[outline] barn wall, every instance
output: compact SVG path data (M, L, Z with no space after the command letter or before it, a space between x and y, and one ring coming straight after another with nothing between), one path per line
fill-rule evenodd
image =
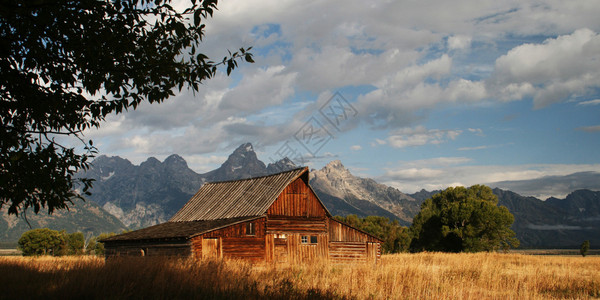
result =
M288 258L287 262L296 263L311 262L320 259L328 259L328 236L324 233L319 234L291 234L287 236L287 246ZM310 240L311 236L316 236L317 242L313 244ZM308 243L302 243L302 236L307 236L308 240Z
M265 238L266 218L262 218L233 225L197 236L191 239L192 250L194 257L199 258L215 257L222 258L233 258L246 259L254 261L264 261L266 257L266 243ZM247 223L253 223L255 227L255 235L246 235L246 229ZM211 249L206 249L208 245Z
M367 234L349 226L337 221L333 219L330 219L329 224L329 235L330 241L334 241L363 242L379 242L377 239Z
M255 223L255 237L265 237L265 226L266 218L260 218L254 220L236 224L220 229L216 230L203 234L204 237L220 237L224 238L229 237L246 237L246 223Z
M329 219L329 227L328 225L330 242L329 249L329 256L331 261L337 263L362 262L371 262L376 263L380 261L381 255L381 242L377 239L365 233L340 222L333 219Z
M304 233L327 233L327 218L323 217L310 218L302 217L293 217L271 216L266 221L266 233L269 234Z
M253 261L265 261L265 255L266 257L265 248L265 241L264 237L262 238L222 238L222 258L236 258L245 259Z
M330 242L329 247L329 256L332 262L338 263L355 262L367 262L367 243L363 242Z
M266 221L267 245L273 248L267 248L267 261L272 261L278 263L297 263L311 261L317 259L326 259L328 256L328 233L327 226L328 222L326 217L303 217L269 216ZM302 242L302 237L305 237L305 243Z
M121 241L117 242L105 242L105 257L110 258L110 257L129 256L170 256L187 257L191 255L191 244L185 240L174 240L172 241L137 241L125 242Z
M286 187L267 211L267 216L281 216L304 217L326 217L326 210L309 187L307 185L302 178L298 178Z

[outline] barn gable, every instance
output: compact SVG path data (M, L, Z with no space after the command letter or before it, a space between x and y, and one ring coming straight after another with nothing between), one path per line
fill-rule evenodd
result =
M269 216L309 217L319 217L324 218L331 215L310 187L305 179L301 177L289 183L278 196L265 213Z

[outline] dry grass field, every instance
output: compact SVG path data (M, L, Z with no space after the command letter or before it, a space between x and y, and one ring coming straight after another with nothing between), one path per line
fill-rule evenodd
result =
M17 257L0 257L0 299L273 299L591 299L600 297L600 256L541 256L491 253L463 254L423 253L385 255L379 265L331 265L327 263L316 263L309 265L279 266L255 265L238 261L209 261L144 259L114 260L105 261L96 257L29 258Z

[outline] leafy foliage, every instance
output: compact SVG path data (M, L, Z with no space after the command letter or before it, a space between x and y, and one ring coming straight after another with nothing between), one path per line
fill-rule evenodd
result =
M85 238L82 232L77 232L69 234L64 231L58 231L46 228L39 228L30 230L24 233L19 240L18 244L24 256L51 255L55 256L68 255L79 255L84 254L85 246Z
M582 244L580 248L580 254L584 257L586 256L588 251L589 251L590 247L590 242L589 240L585 240Z
M82 232L74 232L76 233L66 234L66 253L64 254L75 255L80 255L84 253L85 247L85 238Z
M136 109L142 102L159 103L174 95L174 89L190 88L197 92L201 83L215 75L219 65L223 65L229 75L240 59L253 63L252 54L243 48L226 56L220 62L213 62L206 55L197 52L204 35L203 20L211 16L216 8L217 0L191 1L186 9L178 10L172 7L169 0L40 0L33 1L5 0L0 2L0 208L8 205L8 213L17 215L31 207L36 214L44 206L50 214L56 209L66 208L72 197L82 197L72 190L76 184L81 184L83 193L87 195L93 181L82 177L74 182L73 174L90 166L88 161L97 151L92 141L85 141L81 133L88 128L97 128L108 115L121 113L129 109ZM62 145L59 138L65 136L78 138L84 146L84 154L78 154L75 149Z
M407 252L410 242L409 231L407 227L400 226L397 220L391 221L388 218L379 216L368 216L364 218L360 218L355 215L349 215L345 217L337 216L333 218L373 235L383 240L382 249L383 253L390 253Z
M64 235L57 231L46 228L42 228L40 229L35 229L25 232L19 240L18 243L21 250L24 256L43 255L59 255L61 246L65 244Z
M422 251L467 252L490 251L501 249L507 250L511 247L518 247L519 242L515 237L515 233L509 228L515 219L505 206L497 206L498 200L489 187L480 185L476 185L468 188L462 187L451 187L428 199L421 205L421 210L414 219L411 228L413 238L410 245L411 251Z
M93 254L101 256L105 254L105 252L104 243L100 242L102 240L113 236L117 234L115 233L102 233L96 237L92 238L89 243L87 249L88 254Z

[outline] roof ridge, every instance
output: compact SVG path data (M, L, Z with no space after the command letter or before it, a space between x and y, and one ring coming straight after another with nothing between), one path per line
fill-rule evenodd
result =
M268 177L282 175L280 174L295 172L302 169L307 169L308 171L308 166L305 166L296 168L290 170L272 174L259 176L246 178L231 180L216 181L206 182L205 185L209 184L226 183L243 181L252 180Z
M203 185L185 205L174 215L168 221L198 220L217 219L240 216L260 215L266 212L269 207L277 198L284 188L294 180L308 175L309 171L307 166L287 171L269 175L237 180L207 183Z

